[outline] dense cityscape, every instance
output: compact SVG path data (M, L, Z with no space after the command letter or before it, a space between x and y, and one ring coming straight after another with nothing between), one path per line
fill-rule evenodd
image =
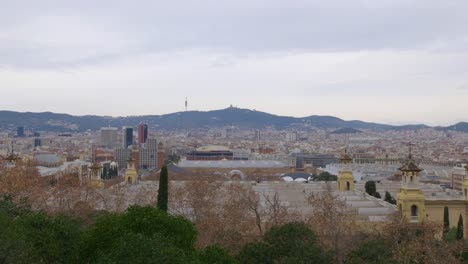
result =
M169 175L169 191L166 209L172 216L183 216L194 224L199 237L194 245L198 248L209 248L216 245L222 254L238 254L237 259L242 262L259 261L254 253L246 253L249 243L254 243L267 231L282 224L300 222L312 225L324 248L317 260L344 262L356 249L348 243L365 243L366 239L358 239L353 236L373 236L378 231L369 231L368 224L382 226L388 223L395 224L394 215L401 212L411 226L441 221L442 210L450 208L449 227L457 228L458 215L465 220L468 182L468 133L431 128L377 129L325 128L309 126L305 129L249 128L233 125L207 128L166 130L142 121L120 127L103 127L98 130L63 132L35 131L26 124L2 131L2 192L26 200L32 208L55 214L67 213L89 219L90 212L130 212L138 206L159 205L162 174ZM315 228L344 221L343 225L358 224L362 227L345 230L341 242L329 240ZM326 219L325 223L318 223L317 214L323 213L327 203L334 203L332 210L346 219ZM229 227L223 226L223 221L236 221ZM330 245L336 248L333 254L325 249ZM217 236L224 232L228 232L222 240ZM234 242L232 235L243 237ZM236 260L226 255L228 263ZM236 111L231 105L226 111ZM411 196L407 197L407 192L416 192Z
M76 264L145 264L150 263L241 264L445 264L468 263L468 15L468 0L380 0L277 1L265 0L131 1L109 0L17 0L0 2L0 264Z

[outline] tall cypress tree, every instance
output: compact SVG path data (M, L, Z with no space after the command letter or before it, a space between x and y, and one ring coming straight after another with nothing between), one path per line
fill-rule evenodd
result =
M464 236L464 232L463 219L462 215L460 214L457 226L457 230L456 239L459 240L463 240Z
M167 212L168 208L168 174L167 167L163 166L161 170L159 182L159 187L157 199L157 205L158 209L163 210L161 211Z
M449 211L448 207L444 207L444 219L443 234L445 235L449 232L450 228L449 217Z

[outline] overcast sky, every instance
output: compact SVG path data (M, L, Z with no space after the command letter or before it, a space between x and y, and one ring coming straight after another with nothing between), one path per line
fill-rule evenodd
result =
M303 0L219 0L123 1L113 0L47 1L0 0L0 109L20 111L52 111L78 115L89 114L120 116L169 113L183 110L185 97L189 97L189 110L210 110L224 108L230 105L290 116L333 115L345 119L356 119L396 124L406 123L449 124L468 119L468 1L464 0L387 0Z

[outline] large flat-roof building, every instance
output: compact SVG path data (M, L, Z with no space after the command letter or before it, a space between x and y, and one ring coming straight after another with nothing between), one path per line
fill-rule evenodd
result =
M228 148L224 146L217 146L212 145L208 146L202 147L190 152L186 155L187 160L232 160L234 156L234 153Z
M316 154L298 153L294 153L290 155L295 159L296 167L298 169L303 169L308 166L312 166L316 168L324 168L328 165L333 163L337 163L338 159L333 155L329 154Z

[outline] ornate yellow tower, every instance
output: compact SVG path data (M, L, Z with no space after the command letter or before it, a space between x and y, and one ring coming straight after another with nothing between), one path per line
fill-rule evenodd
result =
M128 184L135 184L137 183L138 175L134 165L134 163L132 158L131 155L127 163L127 168L125 172L125 182Z
M468 165L465 165L465 174L463 180L463 191L465 199L466 200L468 200Z
M89 169L90 169L89 174L90 172L89 177L90 181L89 182L89 186L93 188L102 188L104 187L104 183L101 177L102 170L102 166L98 163L97 162L93 162L93 163Z
M350 168L349 169L350 163L351 165L353 161L352 159L347 153L347 149L346 149L344 154L340 157L340 170L338 176L337 175L338 189L340 191L353 191L354 189L354 177Z
M404 163L399 169L402 173L402 187L399 192L397 196L397 206L398 208L408 220L411 223L421 223L424 221L425 211L425 197L419 187L418 182L418 174L422 171L415 162L412 157L411 150L411 144L410 146L408 159Z

